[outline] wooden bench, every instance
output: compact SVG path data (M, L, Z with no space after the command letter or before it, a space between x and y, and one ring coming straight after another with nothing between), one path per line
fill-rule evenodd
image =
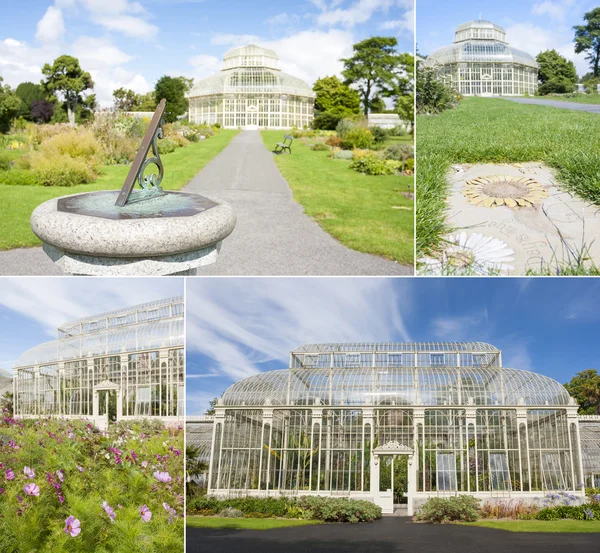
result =
M290 135L284 135L284 141L279 143L276 143L276 147L273 153L280 154L286 151L290 154L292 153L291 150L291 145L293 141L293 137Z

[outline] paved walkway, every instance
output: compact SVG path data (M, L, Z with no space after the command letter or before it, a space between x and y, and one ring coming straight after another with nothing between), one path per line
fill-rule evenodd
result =
M199 275L413 275L412 267L392 262L379 257L350 250L334 239L303 213L302 207L294 201L289 187L279 172L273 160L273 154L264 147L259 131L243 131L190 182L185 190L225 200L231 203L237 215L237 225L232 235L225 240L217 264L199 269ZM62 273L39 247L0 252L0 275L57 275Z
M328 553L538 553L600 552L599 534L516 533L500 530L452 525L438 525L414 523L407 517L386 517L373 523L353 524L331 524L285 528L264 531L200 529L187 528L187 544L186 553L228 553L242 551L246 553Z
M232 235L224 241L222 251L216 264L201 270L201 274L216 275L386 275L413 274L412 268L374 256L361 253L348 249L320 228L318 224L303 213L303 207L294 201L290 188L277 169L271 152L264 147L259 131L243 131L189 183L185 190L225 200L232 204L237 216L237 225Z
M593 113L600 113L600 104L591 104L579 103L537 98L518 98L500 97L500 98L523 104L543 105L565 109L568 109L578 111L583 111Z

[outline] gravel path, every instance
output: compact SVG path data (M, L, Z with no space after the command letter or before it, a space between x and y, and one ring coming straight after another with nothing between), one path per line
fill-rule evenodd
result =
M593 113L600 113L600 104L589 104L569 102L553 100L548 100L536 98L517 98L502 97L502 98L513 102L524 104L544 105L554 107L579 111L583 111Z

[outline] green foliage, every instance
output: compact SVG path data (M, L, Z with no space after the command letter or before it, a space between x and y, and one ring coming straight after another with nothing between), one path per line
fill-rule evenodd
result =
M445 499L436 497L428 499L420 509L417 515L418 520L426 521L436 523L443 523L453 521L473 522L479 518L478 509L478 501L475 497L466 495L461 495Z
M313 121L313 128L317 129L334 130L340 119L351 115L360 113L360 98L357 91L352 89L340 81L336 75L331 77L325 77L317 80L313 88L316 93L315 105L316 115Z
M183 447L183 434L179 431L168 432L164 430L149 434L114 424L107 433L101 433L85 421L40 419L15 422L6 419L0 426L0 453L5 470L9 468L14 471L15 480L1 482L4 489L0 503L0 549L3 553L58 552L146 553L150 551L164 553L183 550L183 457L180 453ZM65 521L70 515L81 521L81 533L73 537L64 531ZM161 483L152 475L156 471L168 472L172 479L170 483ZM150 509L152 516L148 523L141 520L139 509L144 504ZM24 494L24 486L34 482L39 488L39 496ZM29 479L24 474L25 465L35 470L35 478ZM111 507L115 516L112 521L102 502ZM163 503L167 505L176 512L168 512ZM18 448L10 446L13 439Z
M178 117L184 114L188 108L188 101L184 94L191 88L191 84L189 80L184 77L171 77L165 75L159 79L155 86L154 95L158 102L165 98L167 103L164 115L164 120L169 123L176 121Z
M19 113L19 115L30 121L34 120L32 116L32 104L36 101L45 100L45 93L43 87L40 85L29 82L25 82L18 85L15 91L16 95L20 98L21 102Z
M457 98L454 90L438 79L435 69L430 67L425 67L421 64L418 64L417 72L416 91L416 109L418 114L422 114L429 115L438 114L448 109L454 108L457 104Z
M218 513L218 516L228 518L243 518L244 514L239 509L235 509L230 507L227 507Z
M328 145L322 142L317 142L311 146L311 150L316 151L329 151L329 149L330 149Z
M356 87L361 97L364 115L369 114L374 96L378 90L387 90L393 88L393 83L397 76L400 68L404 66L406 60L396 52L397 39L393 37L371 37L353 45L353 57L341 59L344 65L342 73L346 85Z
M357 126L345 132L342 138L342 148L350 150L357 148L360 149L368 149L372 147L374 143L374 137L370 130Z
M539 80L544 84L554 80L567 81L575 85L577 78L576 70L573 62L568 60L553 49L541 52L537 55L536 60L539 65Z
M5 152L0 151L0 171L7 171L11 169L11 165L12 158Z
M600 62L600 7L597 7L584 14L584 20L587 24L574 27L575 33L575 53L586 53L586 59L589 63L595 78L600 77L600 72L599 68Z
M35 178L36 184L43 186L57 186L70 187L92 182L95 179L96 175L92 168L82 158L74 158L67 155L58 155L50 157L42 156L35 158L35 163L32 167L32 172Z
M414 156L414 148L412 144L392 144L387 147L383 153L385 159L389 159L399 161L406 161Z
M10 129L12 120L16 117L21 106L21 100L8 85L2 85L3 80L0 75L0 133L7 133Z
M9 417L12 417L14 412L14 396L12 392L6 391L0 398L0 409L3 413Z
M358 172L369 175L391 175L395 174L400 170L401 164L400 162L393 160L386 160L382 159L373 152L355 152L351 163L350 168Z
M158 141L158 150L161 155L170 153L174 152L177 146L176 142L172 139L166 137Z
M128 111L133 111L139 104L139 100L142 96L137 94L132 90L121 87L113 92L114 103L115 109L119 110Z
M224 509L241 512L245 516L255 518L296 518L329 522L348 522L353 523L370 521L381 518L381 508L368 501L310 496L296 498L258 498L250 497L221 500L214 498L196 498L187 502L187 512L191 515L201 515L208 516L213 515L226 516Z
M350 150L340 150L334 154L334 158L336 159L349 160L347 161L352 160L353 156L353 152Z
M578 413L586 415L600 415L600 375L596 369L587 369L576 374L569 382L564 385L571 396L578 402L579 406Z
M88 90L93 89L94 84L90 74L81 69L78 59L71 56L63 55L55 60L52 65L46 64L42 69L42 73L46 78L43 84L47 93L60 95L65 100L69 122L73 126L75 123L75 115L78 105L84 103L83 93ZM95 98L93 98L91 103L95 103Z
M564 77L556 77L551 79L539 86L538 91L538 95L559 94L572 93L576 88L576 84Z
M374 139L375 144L378 145L382 144L387 138L389 135L389 131L381 127L375 126L369 127L369 129Z
M332 112L325 112L315 116L312 122L312 127L316 130L334 130L343 116L337 114Z
M410 93L412 94L400 96L396 102L396 110L401 120L407 124L409 132L412 132L414 125L415 112L414 108L415 98L415 93ZM403 130L404 134L407 132Z
M14 170L0 172L0 184L4 185L21 186L39 186L40 183L36 174L30 170L26 170L12 169Z
M543 520L547 521L552 520L566 519L581 520L596 520L600 519L600 503L595 502L582 505L561 505L550 507L545 507L538 512L535 518L538 520Z
M375 96L371 101L370 112L376 114L381 113L385 113L387 109L387 107L384 100L379 96Z

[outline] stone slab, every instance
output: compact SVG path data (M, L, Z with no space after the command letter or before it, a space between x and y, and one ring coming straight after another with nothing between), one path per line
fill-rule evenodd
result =
M529 270L539 270L547 265L555 266L573 259L574 254L586 247L596 264L600 263L600 208L566 192L559 187L553 170L541 163L525 163L511 165L495 164L455 165L448 177L450 185L448 202L447 221L450 226L461 231L478 233L501 240L514 250L514 272L503 271L504 274L524 275ZM462 193L465 182L477 177L503 174L519 177L528 176L540 182L549 193L549 197L541 201L536 207L514 209L503 206L491 208L479 207L468 202Z

